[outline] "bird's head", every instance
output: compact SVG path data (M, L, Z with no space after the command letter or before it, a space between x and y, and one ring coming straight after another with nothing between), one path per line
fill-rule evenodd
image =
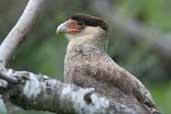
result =
M77 14L72 16L68 19L68 20L58 26L56 31L57 33L62 32L66 34L66 36L69 40L76 39L81 37L82 38L86 38L83 36L95 35L93 36L100 35L106 35L107 33L107 25L103 20L98 17L92 16L85 14Z

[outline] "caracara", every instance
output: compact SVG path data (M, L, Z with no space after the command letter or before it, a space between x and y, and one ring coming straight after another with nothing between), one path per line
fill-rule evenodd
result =
M72 83L81 87L86 88L94 88L96 92L107 97L113 98L113 100L123 104L134 110L139 114L160 114L157 110L154 102L150 93L140 81L133 75L115 63L107 53L106 50L108 43L109 38L107 37L108 31L108 27L106 23L102 19L97 17L84 14L76 14L63 23L57 27L57 32L64 32L69 42L67 48L64 65L64 81L67 83Z

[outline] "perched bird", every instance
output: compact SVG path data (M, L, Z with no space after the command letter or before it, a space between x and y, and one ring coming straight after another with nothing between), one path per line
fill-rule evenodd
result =
M106 51L109 39L107 36L108 32L108 26L101 18L84 14L76 14L69 19L65 22L61 24L57 27L57 32L64 32L69 42L67 48L64 65L64 81L68 83L72 83L81 87L86 88L90 87L95 89L96 92L102 95L112 98L114 100L126 105L134 110L139 114L159 114L156 107L154 102L150 93L140 81L133 75L121 67L113 61Z

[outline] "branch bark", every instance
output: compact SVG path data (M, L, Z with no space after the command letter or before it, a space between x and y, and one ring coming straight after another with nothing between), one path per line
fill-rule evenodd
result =
M35 74L30 72L24 71L15 71L11 69L7 69L1 68L0 72L1 72L2 75L0 77L7 81L10 87L6 87L5 90L10 90L9 95L12 102L24 108L25 109L33 109L37 110L55 112L63 114L69 113L76 114L138 114L132 110L125 105L121 104L120 103L116 101L111 103L111 99L103 96L101 96L96 93L95 93L93 88L89 88L85 89L79 87L71 84L66 84L56 80L48 78L48 76L40 74ZM0 93L4 95L4 88L2 92L1 87L0 88ZM14 81L15 79L15 84L13 83ZM2 64L1 67L3 66ZM10 80L8 79L11 78Z

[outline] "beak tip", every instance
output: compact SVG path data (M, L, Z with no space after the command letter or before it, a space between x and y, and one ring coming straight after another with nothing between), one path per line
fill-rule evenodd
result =
M60 32L58 27L57 26L56 32L57 36L59 33Z

